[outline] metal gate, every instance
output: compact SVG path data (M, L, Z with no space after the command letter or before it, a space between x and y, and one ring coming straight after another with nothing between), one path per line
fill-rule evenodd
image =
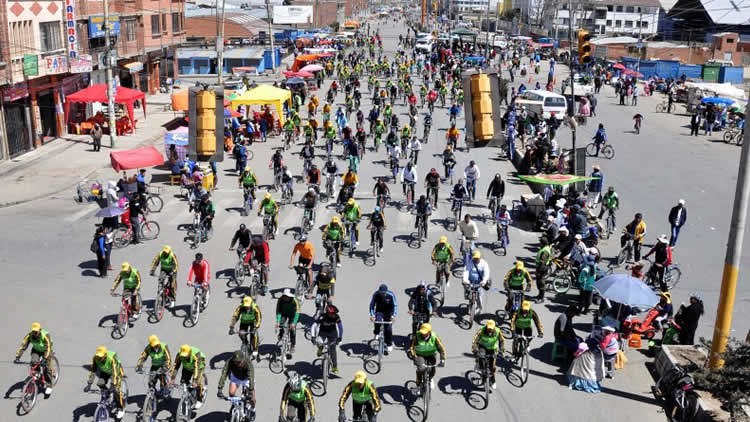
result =
M6 131L10 159L14 157L30 150L30 145L28 138L28 132L25 126L25 108L23 105L6 103L4 106L5 111Z

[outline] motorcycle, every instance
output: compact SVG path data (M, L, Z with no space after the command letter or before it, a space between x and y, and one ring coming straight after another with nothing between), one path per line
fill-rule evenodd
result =
M643 321L636 318L632 318L623 322L623 335L626 336L632 333L639 334L643 337L650 340L654 338L657 332L657 328L654 319L659 316L659 311L655 308L651 308L647 313Z

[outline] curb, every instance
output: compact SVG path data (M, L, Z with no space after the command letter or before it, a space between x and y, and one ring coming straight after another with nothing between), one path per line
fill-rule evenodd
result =
M87 174L82 176L75 182L62 188L52 192L48 192L26 199L2 203L0 203L0 209L6 208L50 197L76 186L82 179L88 179L95 173L101 170L109 167L109 163L107 165L96 167ZM41 160L51 157L51 154L46 154L34 160L30 161L28 166L22 166L2 174L0 176L6 175L18 170L22 170ZM158 134L145 139L133 147L140 147L145 146L163 137L163 134ZM74 145L72 145L62 150L67 150Z

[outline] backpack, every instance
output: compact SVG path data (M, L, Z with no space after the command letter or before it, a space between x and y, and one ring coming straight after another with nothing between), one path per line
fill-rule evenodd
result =
M97 254L99 251L99 246L98 237L95 236L91 243L90 247L90 251L93 253Z

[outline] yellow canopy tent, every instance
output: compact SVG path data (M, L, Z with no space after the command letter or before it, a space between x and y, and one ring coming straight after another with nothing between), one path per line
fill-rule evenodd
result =
M231 100L232 108L235 109L240 105L260 105L271 104L275 106L279 116L280 124L284 124L283 102L288 102L291 108L291 91L275 87L271 85L261 85Z

